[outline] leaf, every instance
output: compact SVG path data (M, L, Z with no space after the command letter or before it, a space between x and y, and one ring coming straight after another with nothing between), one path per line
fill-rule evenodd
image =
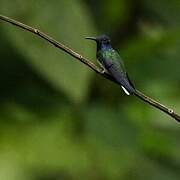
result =
M86 6L78 0L61 1L55 0L50 2L48 1L41 0L37 2L31 0L27 2L22 0L8 1L2 0L0 9L2 13L27 24L37 28L45 32L66 45L87 56L91 56L93 54L92 49L88 47L88 43L83 38L88 35L93 35L95 31L88 13ZM24 59L29 64L47 81L56 89L65 93L71 99L77 102L81 102L85 99L89 89L90 77L92 75L89 69L70 56L46 43L33 35L18 29L19 28L6 25L7 26L3 26L10 42L18 52L20 52ZM19 7L18 12L14 7ZM87 48L85 48L85 42Z

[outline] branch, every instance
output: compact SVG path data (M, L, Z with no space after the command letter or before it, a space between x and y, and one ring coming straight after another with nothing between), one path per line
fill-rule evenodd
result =
M19 27L36 35L47 41L51 44L67 53L76 59L77 59L86 65L90 68L97 73L114 82L118 84L114 78L107 72L103 72L103 70L95 65L91 61L84 57L79 54L63 44L57 41L51 37L37 29L22 23L5 16L1 15L0 14L0 19L7 22ZM137 90L136 89L134 95L140 99L156 108L172 117L173 118L177 121L180 122L180 116L173 111L173 109L168 108L160 103L145 95L139 91Z

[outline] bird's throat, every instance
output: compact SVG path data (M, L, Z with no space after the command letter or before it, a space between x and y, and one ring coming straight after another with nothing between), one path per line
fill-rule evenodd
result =
M97 45L97 51L101 50L105 50L103 51L108 50L112 49L112 48L111 44L107 44L99 43Z

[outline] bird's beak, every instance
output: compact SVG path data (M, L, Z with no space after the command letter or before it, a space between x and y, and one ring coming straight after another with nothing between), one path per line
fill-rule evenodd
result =
M88 39L96 41L98 40L94 37L85 37L85 39Z

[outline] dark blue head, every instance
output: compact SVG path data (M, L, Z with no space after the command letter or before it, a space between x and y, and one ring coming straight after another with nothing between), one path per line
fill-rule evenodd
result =
M111 44L109 43L111 42L110 38L106 35L101 35L95 38L96 37L86 37L86 39L88 39L96 41L97 45L97 50L107 50L112 48Z

